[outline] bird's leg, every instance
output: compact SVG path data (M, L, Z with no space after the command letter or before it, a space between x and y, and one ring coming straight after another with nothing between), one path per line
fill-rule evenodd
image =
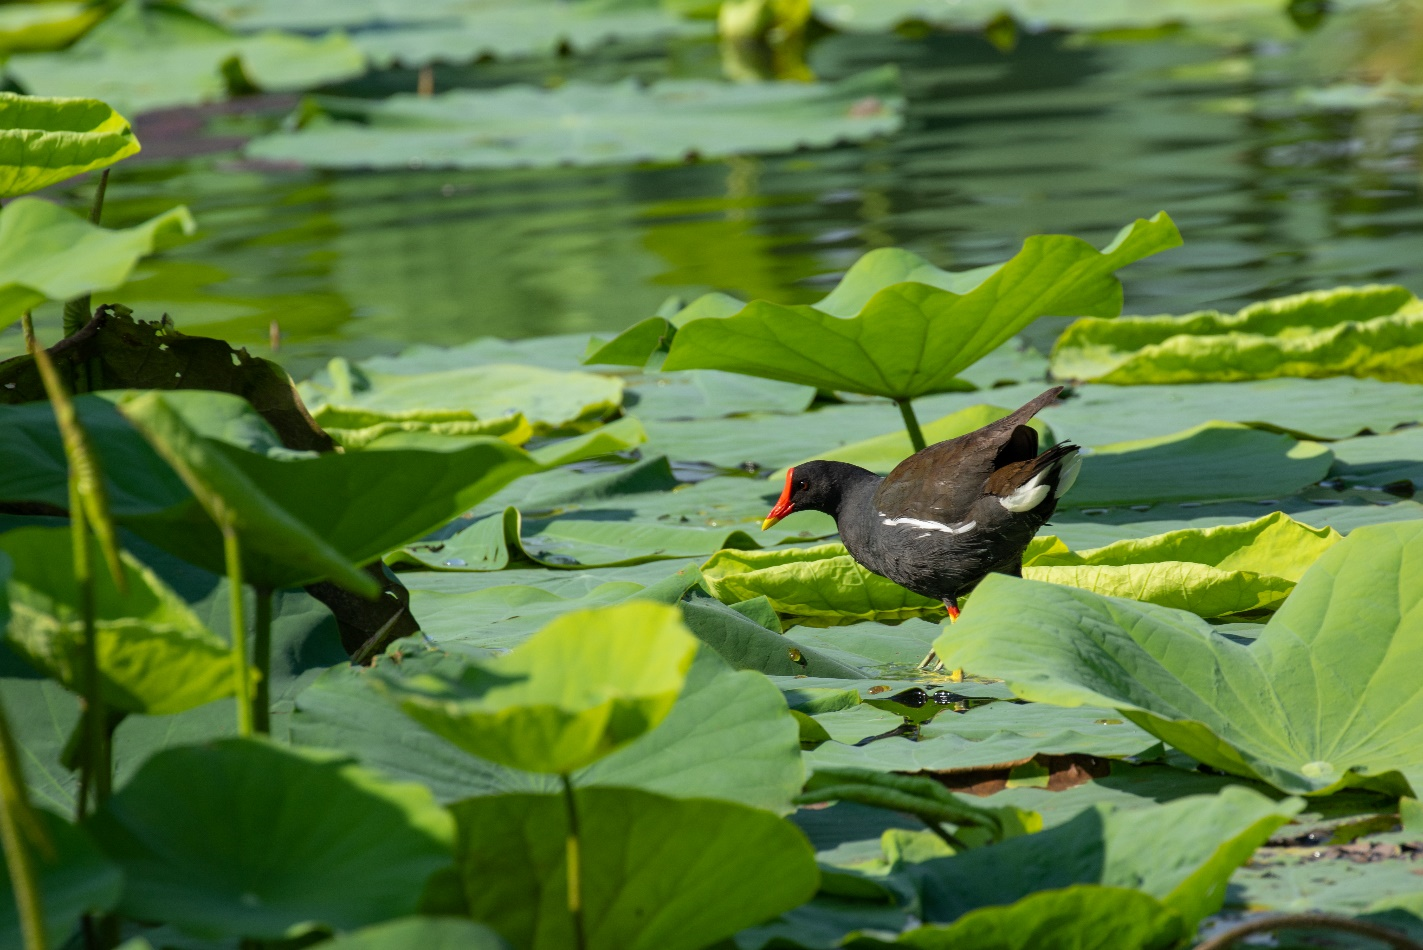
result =
M916 668L923 671L939 672L943 670L944 665L932 649ZM956 597L945 597L943 601L951 623L956 623L961 613ZM961 682L963 677L962 669L954 671L949 677L952 682Z

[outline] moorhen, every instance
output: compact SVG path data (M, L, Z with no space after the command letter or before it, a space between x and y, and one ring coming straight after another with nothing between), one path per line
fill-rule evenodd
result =
M959 616L958 599L991 572L1021 576L1021 560L1027 545L1055 510L1058 498L1072 486L1082 461L1077 445L1062 442L1039 454L1037 433L1025 423L1058 398L1064 387L1054 387L999 421L964 435L929 446L899 463L886 478L846 462L815 460L796 465L788 473L783 491L763 523L763 531L796 510L817 510L834 516L847 551L865 568L919 594L942 600L952 621Z

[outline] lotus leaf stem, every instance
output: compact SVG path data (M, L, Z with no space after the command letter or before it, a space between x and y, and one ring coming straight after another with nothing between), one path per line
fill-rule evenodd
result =
M82 714L80 729L82 754L76 808L76 820L82 820L86 813L91 793L96 806L106 798L109 790L108 761L104 753L105 714L103 710L98 661L92 550L84 507L80 498L76 479L70 475L69 503L73 558L73 570L82 624L81 662Z
M895 399L896 404L899 408L914 451L917 452L923 450L926 446L926 442L910 400L906 398Z
M272 599L271 589L258 587L256 591L256 603L254 633L254 660L258 675L256 682L253 686L252 715L254 732L265 735L270 733L270 690Z
M243 575L240 544L236 530L230 521L224 520L222 527L226 573L229 585L229 609L234 686L237 703L237 721L239 737L250 737L253 733L253 701L250 681L243 596Z
M45 931L42 901L34 859L25 838L29 838L38 851L52 853L53 849L29 803L16 749L4 711L0 708L0 838L15 900L25 950L46 950L47 936Z
M1362 935L1386 944L1396 950L1423 950L1423 946L1397 931L1370 922L1337 915L1314 913L1301 913L1264 917L1235 926L1196 946L1194 950L1224 950L1243 938L1254 934L1287 929L1327 929Z
M63 330L66 337L76 332L91 320L91 295L85 294L66 302L63 313ZM89 216L90 223L96 226L100 224L111 169L105 168L101 173Z
M568 906L573 925L575 950L585 950L586 944L582 906L581 861L578 818L573 787L568 774L560 774L567 814L568 830L566 845L566 856L568 891Z

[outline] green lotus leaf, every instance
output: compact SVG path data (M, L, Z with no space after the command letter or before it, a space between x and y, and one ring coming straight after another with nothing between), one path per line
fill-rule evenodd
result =
M1000 808L980 805L954 794L933 778L928 776L895 774L860 768L823 768L816 771L807 782L806 791L796 801L801 804L815 804L838 801L844 801L911 814L933 824L950 824L961 830L973 829L970 834L978 844L996 843L1019 835L1034 833L1043 829L1040 815L1010 807Z
M106 11L104 7L84 2L63 2L7 5L0 9L0 52L9 53L37 52L66 47L104 17Z
M1299 799L1272 800L1245 787L1231 786L1214 795L1189 796L1161 806L1130 809L1096 805L1055 827L953 855L905 865L901 870L913 880L920 895L925 922L950 923L979 908L1009 905L1035 892L1084 884L1136 888L1180 914L1188 933L1223 904L1229 876L1304 805Z
M566 774L589 765L655 728L672 710L696 651L696 641L683 625L677 608L634 600L618 605L561 616L510 652L467 669L457 678L429 676L387 681L387 686L406 713L426 728L468 752L502 765L534 772Z
M786 548L757 551L724 550L715 553L701 568L704 584L713 596L729 605L764 595L778 613L791 615L811 624L829 626L868 620L889 621L940 615L945 611L942 602L918 595L859 566L840 543L804 548Z
M77 932L83 915L107 913L118 902L123 882L119 868L97 849L87 833L47 811L36 810L54 851L47 855L42 849L30 847L31 857L35 865L46 938L50 946L62 946ZM0 940L5 947L25 947L15 901L10 897L12 884L7 865L0 865L0 887L4 888L6 899L0 902Z
M66 300L95 291L112 290L125 283L139 259L195 230L193 219L185 207L174 208L130 229L103 229L56 205L38 198L22 198L6 203L0 214L0 329L18 320L22 313L47 300Z
M459 437L478 436L496 436L513 445L524 445L534 436L533 426L520 413L489 420L479 420L467 412L443 410L413 410L393 412L321 405L312 412L313 420L338 444L347 449L367 448L384 437L410 432Z
M295 91L360 75L366 69L363 54L341 33L315 39L274 31L245 36L234 34L176 5L125 3L66 51L12 55L5 70L29 92L42 95L95 95L126 113L135 114L161 108L220 101L229 90L255 87L272 92Z
M1100 594L1153 603L1189 611L1207 619L1273 609L1285 599L1309 565L1343 536L1329 527L1313 528L1277 511L1251 522L1201 529L1183 529L1142 539L1127 539L1076 554L1052 536L1036 538L1024 559L1024 577L1090 590Z
M1423 787L1423 758L1411 738L1423 715L1423 688L1410 670L1423 649L1423 523L1408 522L1361 527L1325 552L1304 574L1291 596L1248 647L1226 639L1193 614L1060 586L990 575L974 594L972 609L934 644L945 663L1006 681L1019 696L1041 702L1111 707L1187 754L1223 770L1261 780L1290 793L1320 793L1348 786L1366 786L1396 793Z
M814 5L816 16L835 29L848 32L885 32L905 23L924 23L946 30L982 30L1005 16L1038 29L1091 32L1121 30L1139 30L1166 25L1208 23L1257 15L1274 17L1281 12L1275 0L1235 0L1225 4L1207 0L1161 0L1147 5L1125 0L1092 0L1043 4L1034 0L963 0L947 5L928 0L817 0Z
M1164 212L1128 226L1101 252L1077 238L1057 235L1029 237L1018 255L1001 265L956 274L936 269L910 253L890 248L865 255L818 306L788 306L755 300L731 317L688 320L676 331L663 369L718 369L836 390L901 399L972 387L955 377L1041 316L1068 314L1117 315L1122 306L1122 289L1113 272L1128 264L1181 243L1179 233Z
M410 950L417 947L423 950L508 950L508 945L493 931L485 925L454 917L419 916L398 918L337 936L334 940L324 942L333 950Z
M457 438L410 433L384 437L377 450L311 456L282 449L275 434L245 400L228 394L199 391L174 391L143 394L84 395L75 402L100 458L115 519L150 542L219 573L223 565L220 533L195 496L148 441L150 436L173 451L191 452L184 462L206 478L220 478L251 522L243 536L245 575L252 584L273 588L302 585L337 574L362 587L369 581L341 564L364 564L439 527L516 478L591 457L622 451L642 440L642 431L634 419L622 420L576 438L551 443L529 453L496 438ZM59 433L47 403L0 406L0 500L67 507L66 475Z
M1410 427L1381 436L1367 435L1341 441L1330 446L1335 455L1335 462L1330 474L1351 486L1371 486L1378 487L1407 481L1416 488L1423 487L1423 427Z
M1059 503L1065 507L1218 500L1274 498L1293 493L1326 477L1332 463L1332 452L1322 444L1234 423L1208 422L1173 435L1094 446L1083 462L1078 481Z
M812 848L794 824L769 813L733 803L700 799L673 799L628 788L588 788L576 790L584 924L588 950L697 950L807 901L814 895L820 879ZM560 796L519 794L474 798L452 806L459 828L457 863L470 915L490 925L515 946L552 950L573 945L572 924L567 909L566 855L567 813Z
M313 103L327 114L298 131L278 133L254 140L246 149L249 157L329 168L407 168L411 166L457 168L505 168L522 166L595 165L642 161L679 161L692 152L704 157L783 151L875 137L898 130L903 102L895 68L885 67L830 83L724 83L693 79L668 79L648 87L631 80L609 85L573 80L554 89L512 84L490 90L458 90L426 97L401 93L381 100L318 98Z
M233 693L232 661L228 645L206 628L185 602L151 571L126 552L120 552L127 590L121 593L106 570L98 570L93 577L99 675L105 707L130 713L173 714ZM75 693L83 693L84 636L79 591L73 575L73 551L69 528L30 527L0 533L0 550L9 555L15 567L7 585L12 611L7 638L28 661Z
M1170 950L1180 945L1184 932L1180 915L1151 896L1129 887L1078 884L1063 888L1040 891L1003 906L983 907L969 912L951 924L922 926L908 931L891 943L865 936L854 937L845 945L853 950L900 947L922 950Z
M798 465L813 458L842 461L857 465L886 476L898 463L913 454L914 450L906 431L900 430L850 444L801 460ZM949 440L976 430L1010 414L1014 409L985 404L968 407L921 426L927 445ZM1035 417L1029 424L1038 433L1040 447L1046 448L1056 441L1047 423ZM770 475L770 481L777 484L782 482L788 469L794 466L788 466Z
M658 728L571 776L575 787L635 787L669 796L733 801L785 815L795 809L790 799L801 790L804 774L796 725L779 690L757 673L733 670L709 648L701 648L690 670L681 695ZM453 801L473 795L518 791L556 791L560 785L554 776L513 770L471 756L430 732L411 729L410 721L399 709L377 694L370 681L392 675L383 659L377 669L338 667L320 677L298 697L292 728L293 740L299 744L340 749L386 774L428 785L441 801ZM456 655L408 648L399 666L399 676L414 677L429 673L454 678L462 674L469 661Z
M93 836L126 875L120 913L137 919L165 921L194 937L276 939L302 935L322 927L347 930L415 912L427 877L449 863L454 830L450 817L421 786L391 783L331 753L297 750L254 739L227 739L203 745L174 748L156 754L89 821Z
M0 197L8 198L33 192L85 172L110 165L139 151L140 147L127 120L104 103L94 99L64 99L31 97L0 92ZM76 4L47 4L54 7L72 7Z
M1403 286L1372 286L1303 293L1254 304L1232 315L1209 310L1182 316L1127 317L1110 322L1087 317L1070 325L1053 347L1052 372L1057 378L1082 379L1119 385L1242 381L1285 376L1313 378L1348 375L1411 383L1423 382L1423 304Z
M324 413L365 413L358 417L363 425L412 419L431 422L494 421L522 415L538 434L587 431L618 410L622 402L623 381L613 377L580 372L560 372L533 366L490 364L410 374L359 369L338 358L328 366L324 381L305 382L298 388L320 424Z

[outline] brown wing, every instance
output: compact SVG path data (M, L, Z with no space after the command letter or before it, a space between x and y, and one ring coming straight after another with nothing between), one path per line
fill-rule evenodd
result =
M952 524L962 520L976 501L983 495L987 481L997 470L1034 459L1038 453L1038 434L1026 424L1033 416L1056 400L1064 387L1056 387L1045 392L1004 418L965 435L929 446L900 463L885 479L875 495L876 510L897 517L912 517Z

